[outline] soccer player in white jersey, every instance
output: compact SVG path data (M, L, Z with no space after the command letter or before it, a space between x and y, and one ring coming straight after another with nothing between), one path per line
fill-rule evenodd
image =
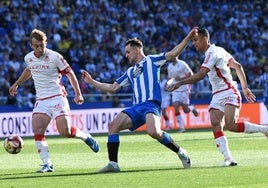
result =
M112 172L119 172L120 170L118 163L118 151L120 142L119 137L119 131L128 129L132 132L144 124L146 124L148 135L155 139L175 153L177 154L185 169L191 167L191 161L185 150L177 144L174 141L167 132L161 130L161 93L159 81L160 79L160 69L166 62L179 55L196 34L197 30L193 28L186 37L176 46L171 51L154 55L145 55L143 49L143 45L141 41L136 38L127 40L125 44L125 56L129 61L132 66L127 69L126 72L113 83L102 83L92 78L88 72L84 71L82 74L82 78L88 83L92 85L96 88L104 92L109 92L113 93L121 89L121 87L130 85L133 89L133 106L125 109L117 115L113 121L108 125L108 140L107 145L109 160L108 165L98 171L99 173Z
M68 101L66 97L67 93L61 82L62 75L66 75L68 78L74 90L75 94L74 102L77 104L82 104L84 100L80 90L76 76L67 62L61 54L46 48L47 42L46 34L40 30L34 29L31 33L30 37L31 47L34 50L30 52L24 57L27 66L16 82L9 88L10 95L14 96L17 92L17 88L24 82L32 77L33 79L36 92L36 102L33 111L32 122L34 137L37 149L43 164L42 170L36 171L41 173L48 172L53 172L54 170L49 154L48 144L45 137L45 132L52 118L55 118L57 129L60 135L66 137L79 138L85 142L94 152L98 152L99 147L96 141L89 133L85 133L75 126L71 125L70 118L70 110Z
M199 116L197 111L192 104L190 107L190 103L191 85L189 84L182 86L171 92L172 100L172 104L174 108L176 118L180 129L178 130L182 133L185 132L185 123L182 115L180 112L180 107L182 107L183 112L186 113L192 112L195 116ZM172 59L168 65L167 69L168 75L169 80L173 78L174 82L181 80L190 76L194 74L193 73L189 66L185 61L178 59L178 57L176 57Z
M165 129L168 130L173 128L172 122L169 118L168 114L167 113L167 107L170 106L171 97L171 93L168 91L167 92L166 86L168 79L167 75L167 71L166 67L162 67L160 71L160 85L162 101L161 106L161 110L163 118L165 121Z
M259 125L245 121L238 121L239 114L241 107L241 94L233 80L232 76L230 72L230 68L235 70L241 84L243 93L245 98L248 102L253 103L256 98L255 96L248 87L247 82L243 68L232 56L232 55L223 48L210 43L210 36L208 30L203 28L198 28L198 35L192 41L194 46L197 51L201 51L206 55L199 71L193 75L187 78L169 86L170 90L176 89L185 84L192 84L202 79L207 75L212 86L213 96L209 108L211 123L216 145L224 158L223 166L235 166L237 163L232 156L228 146L228 141L223 130L224 126L229 131L241 133L255 133L257 132L262 133L268 136L268 126Z

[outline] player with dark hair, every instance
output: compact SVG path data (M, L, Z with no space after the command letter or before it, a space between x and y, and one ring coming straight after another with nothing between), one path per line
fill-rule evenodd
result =
M82 131L75 126L71 125L69 104L67 98L66 99L67 93L61 82L62 75L66 75L68 78L74 90L75 94L74 102L77 104L82 104L84 100L79 87L77 79L72 69L62 55L52 50L46 48L47 42L46 34L40 30L34 29L31 33L30 37L31 47L34 50L30 52L24 57L27 66L18 79L9 89L9 93L13 96L17 93L17 88L24 82L32 77L33 79L37 98L33 109L32 122L34 137L37 149L41 159L43 162L42 170L36 171L42 173L49 172L53 172L54 170L49 154L48 144L44 134L52 118L55 118L57 129L60 135L67 137L79 138L85 142L94 152L98 152L99 147L96 141L89 133L87 134Z
M161 130L161 93L159 81L160 75L160 69L166 62L179 55L180 55L189 42L197 33L197 29L192 29L187 36L183 39L181 43L176 46L170 51L154 55L145 55L143 49L143 45L141 41L136 38L127 40L125 44L125 56L133 66L129 67L126 72L113 83L112 84L106 83L102 83L93 79L89 73L85 71L81 74L85 81L101 91L114 93L122 88L122 87L130 85L132 88L134 93L133 100L133 106L125 109L117 115L115 119L109 124L108 131L108 140L107 145L109 161L108 165L99 171L100 173L109 172L119 172L120 170L118 163L118 151L120 142L119 137L119 131L128 129L132 132L144 124L146 124L148 136L149 135L178 155L185 169L191 167L191 161L185 150L177 144L174 141L167 132Z
M192 41L196 50L204 53L205 57L204 61L199 71L193 75L168 86L170 91L180 87L185 84L192 84L202 79L207 75L212 86L213 96L209 108L212 129L217 147L224 157L224 161L223 166L234 166L238 164L233 158L229 149L228 142L223 130L224 126L229 131L241 133L254 133L259 132L268 136L268 126L259 125L245 121L238 121L239 113L242 105L240 92L237 88L237 84L233 80L232 76L230 72L230 68L234 69L240 81L244 96L248 102L253 103L256 97L255 96L248 87L246 77L242 66L223 48L210 43L210 36L208 30L203 28L198 28L198 34Z

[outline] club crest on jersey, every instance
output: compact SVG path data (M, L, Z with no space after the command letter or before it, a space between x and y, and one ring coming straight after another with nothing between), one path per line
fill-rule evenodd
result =
M136 70L133 72L133 77L135 78L139 76L143 71L143 67L141 66L137 66Z

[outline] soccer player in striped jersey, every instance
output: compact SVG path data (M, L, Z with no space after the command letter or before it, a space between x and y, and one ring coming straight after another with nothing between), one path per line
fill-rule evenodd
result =
M33 79L37 98L33 109L32 122L34 137L37 149L40 157L43 163L43 167L36 172L42 173L49 172L53 172L54 168L51 161L49 153L48 144L45 136L45 132L52 118L55 119L58 132L63 136L66 137L78 138L84 141L94 152L98 152L99 147L96 141L89 133L85 133L74 125L71 125L70 114L70 109L68 101L66 97L67 93L64 86L61 83L62 74L63 75L67 76L74 90L75 94L74 102L77 104L82 104L84 100L79 87L77 79L72 69L62 55L52 50L46 48L47 42L46 34L39 30L35 29L31 32L30 39L30 43L33 50L24 57L27 66L18 79L9 89L10 96L14 96L17 92L17 88L24 82L32 77Z
M143 49L143 45L141 41L136 38L133 38L126 41L125 46L125 56L133 66L127 68L126 72L113 83L103 83L93 79L87 71L83 71L82 76L85 82L104 92L109 92L113 93L121 89L121 87L127 86L131 86L133 90L133 106L125 109L117 115L115 119L109 124L108 131L108 140L107 145L109 160L108 165L98 171L99 173L112 172L119 172L120 170L118 163L118 151L120 142L119 135L120 131L128 129L133 131L146 123L147 133L152 137L178 155L185 169L191 167L191 162L190 158L184 149L177 144L174 141L167 132L161 130L161 91L159 81L160 83L160 68L168 61L175 57L179 56L187 45L197 33L197 29L192 29L184 39L169 52L152 55L145 55Z
M248 102L253 103L256 98L255 96L248 87L245 73L242 66L233 58L231 54L221 47L217 46L214 44L210 43L210 35L207 29L199 28L198 30L198 34L192 41L196 50L205 53L205 58L199 71L193 75L169 86L170 90L178 88L182 85L195 83L202 79L207 75L212 86L213 96L209 108L212 129L216 145L220 152L224 158L224 162L221 166L234 166L238 164L233 158L229 149L228 142L223 130L224 126L229 131L240 133L262 133L266 136L268 136L268 126L259 125L245 121L238 121L240 109L241 109L241 95L236 83L233 80L231 73L230 68L234 69L239 79L244 96Z

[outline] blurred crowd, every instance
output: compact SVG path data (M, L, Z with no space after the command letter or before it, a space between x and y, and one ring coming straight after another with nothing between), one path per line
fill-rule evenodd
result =
M263 65L268 62L268 3L264 0L241 0L233 1L225 0L221 1L217 0L212 1L190 0L181 1L173 0L134 0L130 1L120 0L100 0L96 1L90 0L0 0L0 7L0 88L0 104L14 104L20 107L25 105L32 107L34 100L34 89L31 79L20 87L16 97L9 97L8 88L18 77L25 66L23 59L24 55L30 51L29 36L32 29L37 28L43 30L48 36L48 47L59 52L64 56L75 72L79 80L82 91L87 101L112 100L108 94L103 94L83 82L80 78L80 70L84 69L90 72L98 80L111 83L130 66L124 56L124 43L128 38L137 37L143 41L147 55L169 50L180 41L192 27L199 26L207 28L211 34L211 42L223 47L232 54L244 67L251 89L261 89L257 81L262 72ZM188 63L195 73L198 69L204 57L200 54L196 53L191 44L180 57ZM193 97L203 98L206 93L201 91L210 91L208 80L203 80L193 86ZM62 80L70 96L74 95L66 78ZM120 90L120 94L131 93L130 88Z

